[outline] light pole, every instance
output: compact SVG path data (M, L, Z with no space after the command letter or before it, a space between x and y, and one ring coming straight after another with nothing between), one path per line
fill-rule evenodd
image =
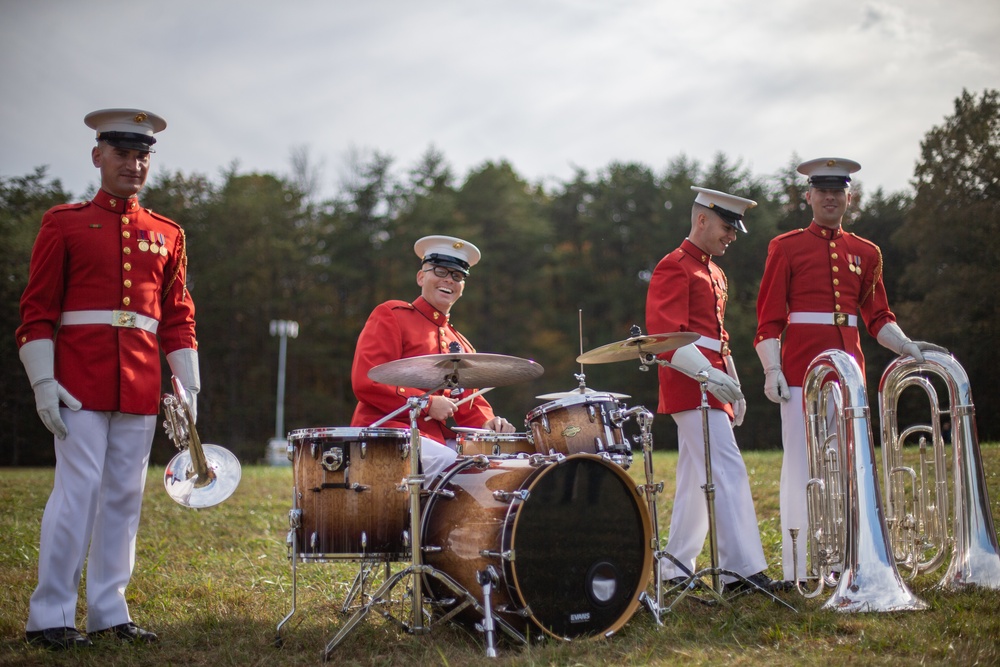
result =
M268 460L273 465L288 465L288 458L286 452L287 444L285 440L284 423L284 409L285 377L287 346L287 337L297 338L299 330L298 322L283 320L271 320L270 325L270 336L279 336L279 352L276 409L275 434L268 446Z

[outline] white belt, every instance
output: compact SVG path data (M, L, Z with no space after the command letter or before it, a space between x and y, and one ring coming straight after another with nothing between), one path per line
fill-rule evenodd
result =
M128 311L115 310L111 311L93 310L85 310L83 311L70 311L62 313L60 320L60 325L77 325L100 324L116 327L141 329L156 335L158 327L158 321L147 316Z
M791 312L788 317L789 324L810 324L857 327L857 316L844 313L795 312Z
M728 342L724 343L720 340L707 337L708 336L701 336L698 340L694 341L694 345L716 352L720 352L724 355L728 354L729 349Z

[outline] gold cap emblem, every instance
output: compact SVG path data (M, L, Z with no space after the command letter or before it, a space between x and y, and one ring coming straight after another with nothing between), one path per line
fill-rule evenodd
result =
M137 123L141 123L145 121L148 117L146 113L142 112L138 112L140 113L136 114L133 120Z

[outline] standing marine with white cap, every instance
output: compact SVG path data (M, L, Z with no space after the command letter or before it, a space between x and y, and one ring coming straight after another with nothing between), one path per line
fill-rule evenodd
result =
M416 241L414 249L421 262L415 278L422 294L414 301L391 300L378 305L370 315L358 339L352 369L352 387L358 402L351 422L352 426L368 426L405 405L409 397L422 395L424 390L378 383L368 377L368 370L385 363L404 358L454 352L475 353L474 346L450 323L451 308L462 295L471 269L481 258L480 250L469 242L450 236L427 236ZM418 420L421 437L421 461L426 484L457 459L457 451L446 445L457 437L446 423L449 418L462 427L482 428L500 432L514 432L516 428L505 419L495 415L488 401L481 395L459 406L462 397L457 390L443 389L433 394ZM409 413L405 411L380 425L389 428L410 428ZM466 393L473 388L462 387Z
M664 366L659 366L659 403L657 412L671 415L678 427L678 460L676 472L676 489L666 550L681 566L666 558L660 561L661 577L675 586L694 571L696 557L701 553L709 527L708 512L703 487L706 482L705 450L700 383L693 377L707 372L709 398L708 423L713 474L719 565L722 569L737 573L754 585L724 574L727 591L770 589L773 581L765 574L767 564L762 548L749 479L732 427L741 425L746 406L729 346L729 335L723 325L729 290L726 275L711 259L724 254L739 232L747 233L742 217L757 202L707 188L691 187L698 193L692 206L690 234L680 245L657 264L649 284L646 305L646 323L648 333L689 332L700 334L698 341L659 356L685 372Z
M877 245L857 235L843 231L842 222L851 201L850 176L861 168L856 161L840 158L819 158L800 163L798 171L810 179L806 199L814 215L808 227L778 235L770 242L757 302L758 327L754 345L765 371L765 395L781 407L783 454L780 488L783 575L786 582L794 579L790 528L808 529L806 494L808 467L802 388L808 366L817 355L829 349L840 349L854 356L864 374L865 367L858 328L858 313L869 333L893 353L909 355L922 362L921 350L944 350L927 342L910 340L899 327L886 299L881 252ZM798 549L798 573L805 573L806 549Z
M200 386L193 302L186 288L186 257L184 233L177 224L140 206L137 197L147 178L154 137L167 123L156 114L136 109L106 109L87 114L83 121L97 132L91 160L100 171L101 187L90 202L57 206L45 213L32 252L28 282L20 303L21 326L15 332L19 353L35 396L39 418L53 434L56 458L55 481L42 518L37 586L31 598L25 638L31 643L55 650L91 646L91 639L75 628L78 588L86 561L87 633L130 642L154 642L157 635L134 624L124 595L133 570L136 539L148 462L159 408L161 382L160 349L193 402Z

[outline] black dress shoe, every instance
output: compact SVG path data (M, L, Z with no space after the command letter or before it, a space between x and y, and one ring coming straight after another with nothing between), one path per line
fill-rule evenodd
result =
M746 577L746 581L740 579L725 584L724 593L750 592L759 592L759 588L767 592L771 591L775 583L764 572L760 572Z
M138 627L134 622L128 622L126 623L91 632L91 636L100 637L112 636L123 641L135 643L154 643L158 641L158 636L154 633Z
M59 628L51 628L35 631L26 631L25 635L27 643L43 647L50 650L62 650L91 647L92 643L88 637L72 627L63 627Z

